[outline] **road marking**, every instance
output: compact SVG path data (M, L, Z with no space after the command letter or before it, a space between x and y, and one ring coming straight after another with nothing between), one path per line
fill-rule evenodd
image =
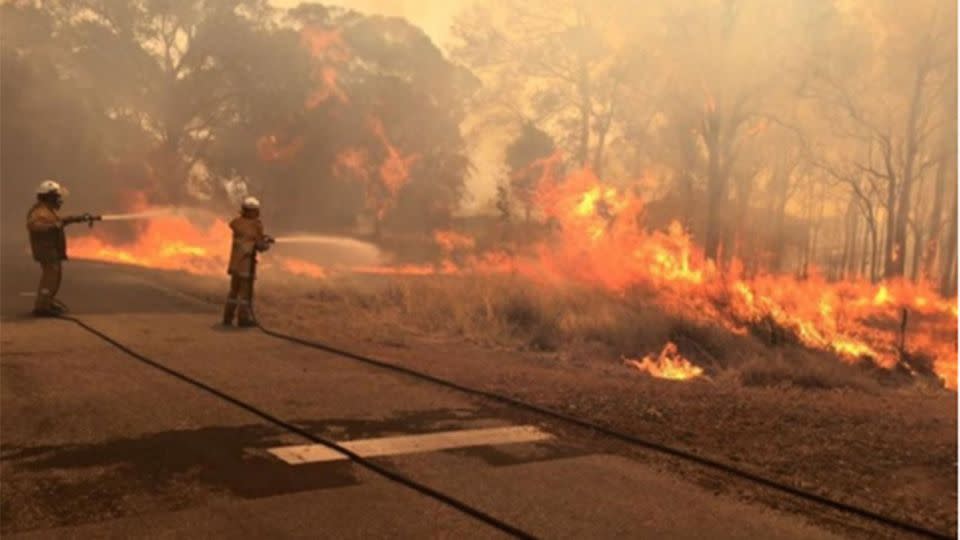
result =
M533 426L509 426L505 427L439 432L417 435L410 435L337 442L342 446L363 457L373 457L428 452L468 447L536 442L552 438L551 434L544 432ZM345 455L319 444L272 447L267 452L291 465L342 460L348 459Z

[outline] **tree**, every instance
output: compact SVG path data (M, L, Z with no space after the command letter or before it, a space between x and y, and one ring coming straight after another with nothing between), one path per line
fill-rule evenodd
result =
M446 223L464 195L464 178L470 167L459 127L464 117L467 102L477 84L471 73L450 63L422 31L399 18L363 15L346 9L304 3L289 14L311 52L319 78L314 79L315 95L283 130L285 140L298 141L298 150L292 157L265 164L266 171L283 170L283 178L278 182L265 173L262 182L273 190L295 190L303 195L286 210L285 221L313 220L326 226L343 225L362 213L371 221L376 236L386 223L396 227L433 228Z
M515 199L519 201L524 210L525 221L529 223L535 200L535 191L539 180L543 172L542 166L537 163L556 152L555 144L549 135L529 122L524 124L519 135L507 146L505 158L510 177L510 191Z
M926 2L905 14L896 2L873 2L863 8L872 18L882 20L884 38L872 63L853 73L848 69L832 70L827 65L818 73L813 87L824 103L842 113L838 127L850 141L862 145L865 150L852 164L860 173L880 184L883 196L879 202L884 213L883 272L887 278L905 275L907 255L907 233L919 179L930 172L940 160L941 146L930 144L938 133L944 133L940 115L949 79L949 67L955 60L950 37L956 35L951 20L940 2Z
M657 36L654 48L658 60L654 67L663 71L664 76L646 76L643 83L656 85L654 93L658 112L652 129L668 137L674 153L667 164L675 168L675 178L684 184L680 192L693 193L695 183L702 184L704 195L702 206L697 211L703 213L702 237L707 257L718 261L724 239L729 243L735 232L729 222L728 200L733 193L744 205L750 194L752 177L765 168L740 164L744 157L757 152L768 133L767 125L778 120L785 103L796 101L796 90L806 76L812 59L823 53L825 45L817 40L807 40L804 47L797 44L806 36L816 35L835 24L836 13L832 3L792 1L774 4L751 0L728 0L719 2L703 0L663 6L659 14L665 30ZM733 246L724 246L729 255Z
M638 72L638 49L629 45L619 37L627 34L617 19L619 3L610 1L600 5L582 0L567 0L560 2L534 2L515 0L502 0L494 8L477 6L457 19L453 31L458 43L453 55L479 74L486 84L479 102L512 122L518 118L533 118L534 123L546 127L582 167L591 167L598 176L602 175L606 148L620 112L629 78Z
M280 65L296 66L297 49L278 41L272 11L264 0L192 0L173 2L154 0L81 0L58 2L57 14L69 54L63 66L75 86L96 90L96 105L103 115L138 125L154 141L146 155L116 157L148 163L151 181L146 187L154 201L176 201L192 197L209 198L224 195L217 181L191 174L198 169L222 169L224 164L213 163L214 147L230 128L250 117L255 102L290 103L288 92L303 92L307 85L297 79L297 69L280 69ZM274 62L277 55L289 59L286 63Z
M93 104L94 95L84 89L77 89L63 71L66 57L62 43L62 31L54 12L29 2L0 4L0 50L3 75L0 79L0 107L3 127L0 131L0 172L4 223L12 230L21 230L25 206L33 201L35 187L45 178L54 178L73 188L70 203L73 208L105 208L115 188L109 156L140 146L144 140L140 128L119 118L113 119L102 116Z

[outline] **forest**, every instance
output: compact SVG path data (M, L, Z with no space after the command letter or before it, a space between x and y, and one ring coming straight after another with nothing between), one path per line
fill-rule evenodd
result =
M746 272L805 275L814 270L833 280L902 278L929 282L946 294L956 289L957 226L955 5L945 1L785 0L695 0L675 2L497 0L469 5L453 21L450 43L438 44L407 20L312 3L282 10L263 0L16 0L2 5L2 178L4 225L12 229L38 180L53 176L72 186L78 207L115 207L139 192L156 204L198 204L224 209L248 191L281 203L267 207L265 217L278 228L346 231L364 219L378 238L382 230L424 232L451 226L465 202L516 229L547 220L535 201L541 159L562 154L566 170L586 168L617 189L638 190L646 203L644 227L660 228L677 219L712 261L741 260ZM470 191L471 179L496 185L488 202Z

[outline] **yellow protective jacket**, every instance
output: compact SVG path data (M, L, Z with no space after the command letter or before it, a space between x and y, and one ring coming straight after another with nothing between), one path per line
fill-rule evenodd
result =
M230 221L230 227L233 232L233 239L228 270L228 274L238 277L249 278L254 277L252 265L258 245L264 238L263 226L260 219L240 216Z
M55 263L67 259L66 242L64 231L64 223L53 208L39 201L29 211L27 217L27 226L33 258L37 261L43 263Z

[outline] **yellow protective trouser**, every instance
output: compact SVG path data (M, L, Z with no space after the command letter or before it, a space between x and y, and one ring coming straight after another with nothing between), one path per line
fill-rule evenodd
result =
M35 303L35 309L41 311L52 309L54 305L54 300L60 288L62 277L62 270L60 261L52 263L41 263L42 272Z
M240 323L249 323L253 321L250 303L252 297L253 287L253 279L248 277L231 276L230 290L225 307L223 320L225 324L231 324L236 311Z

